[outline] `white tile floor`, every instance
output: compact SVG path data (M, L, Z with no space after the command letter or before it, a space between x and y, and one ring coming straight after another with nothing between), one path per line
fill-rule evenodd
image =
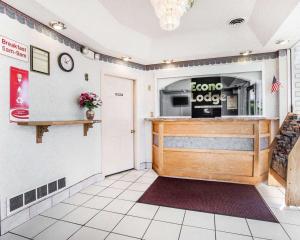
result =
M273 187L262 184L257 187L260 192L280 222L280 224L199 212L189 211L158 206L136 203L139 198L157 177L156 173L151 170L145 171L134 170L108 177L103 181L90 186L61 203L48 210L1 237L0 240L24 240L28 239L41 240L130 240L142 239L147 240L260 240L264 239L273 240L300 240L300 208L288 208L283 206L284 198L284 189Z

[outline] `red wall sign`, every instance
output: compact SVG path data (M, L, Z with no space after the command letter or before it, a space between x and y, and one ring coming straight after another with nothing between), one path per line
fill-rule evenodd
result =
M27 121L29 118L29 101L28 103L29 88L28 71L12 67L10 69L10 121L16 122L21 121Z

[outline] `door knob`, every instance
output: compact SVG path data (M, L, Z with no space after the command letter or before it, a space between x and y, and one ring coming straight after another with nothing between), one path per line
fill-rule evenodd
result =
M135 132L135 130L131 130L131 133L134 134Z

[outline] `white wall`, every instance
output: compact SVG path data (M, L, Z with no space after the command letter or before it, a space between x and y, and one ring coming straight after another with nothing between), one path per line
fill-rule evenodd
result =
M292 98L293 112L299 114L300 114L300 42L298 42L292 49Z
M290 51L284 50L280 50L279 53L278 65L279 77L281 84L279 95L279 100L280 104L279 109L279 114L280 122L282 123L286 117L287 113L291 111L291 69L290 60L291 58Z
M67 186L72 185L90 176L101 172L101 125L97 124L89 132L87 137L83 136L82 126L57 126L49 127L49 133L45 133L42 144L35 144L35 129L31 127L18 126L13 123L9 123L9 67L13 66L29 70L29 63L23 62L0 55L0 106L1 110L0 119L0 175L1 219L6 218L6 199L63 177L67 178ZM63 45L49 37L27 27L12 19L0 14L0 34L27 45L33 45L49 51L51 56L51 75L48 76L32 72L29 73L30 105L30 120L65 120L84 119L84 111L78 107L77 100L80 93L87 90L100 94L100 79L103 74L107 73L130 78L136 80L137 103L136 108L136 126L137 130L136 139L137 146L136 157L136 166L139 167L141 163L146 161L144 147L145 138L144 117L149 116L151 109L146 103L152 100L151 92L147 91L147 85L151 83L151 74L124 66L113 64L93 61L83 57L81 53ZM57 56L63 52L69 52L75 60L75 69L70 73L66 73L60 70L57 63ZM89 82L84 81L84 73L89 73ZM96 119L101 118L100 110L96 110Z

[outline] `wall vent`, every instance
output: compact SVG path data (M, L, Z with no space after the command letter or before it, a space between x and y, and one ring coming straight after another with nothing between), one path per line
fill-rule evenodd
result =
M9 205L9 212L12 212L25 206L31 204L40 199L46 197L46 196L66 187L66 179L65 177L58 180L44 185L37 188L24 193L9 199L8 201Z
M23 206L23 194L20 195L15 197L14 197L10 199L10 211L13 211Z
M36 201L36 190L32 190L30 191L29 191L24 194L25 200L25 205L26 205L35 201Z
M59 179L58 182L58 189L62 189L62 188L66 187L66 178L61 178L63 179Z
M234 26L242 24L246 21L245 20L244 18L234 18L236 19L232 19L229 21L229 25L231 26Z
M45 186L42 186L38 188L37 189L37 198L39 199L45 197L47 195L48 191L47 185L43 185Z
M48 184L48 194L50 194L56 191L57 191L57 181L55 181Z

